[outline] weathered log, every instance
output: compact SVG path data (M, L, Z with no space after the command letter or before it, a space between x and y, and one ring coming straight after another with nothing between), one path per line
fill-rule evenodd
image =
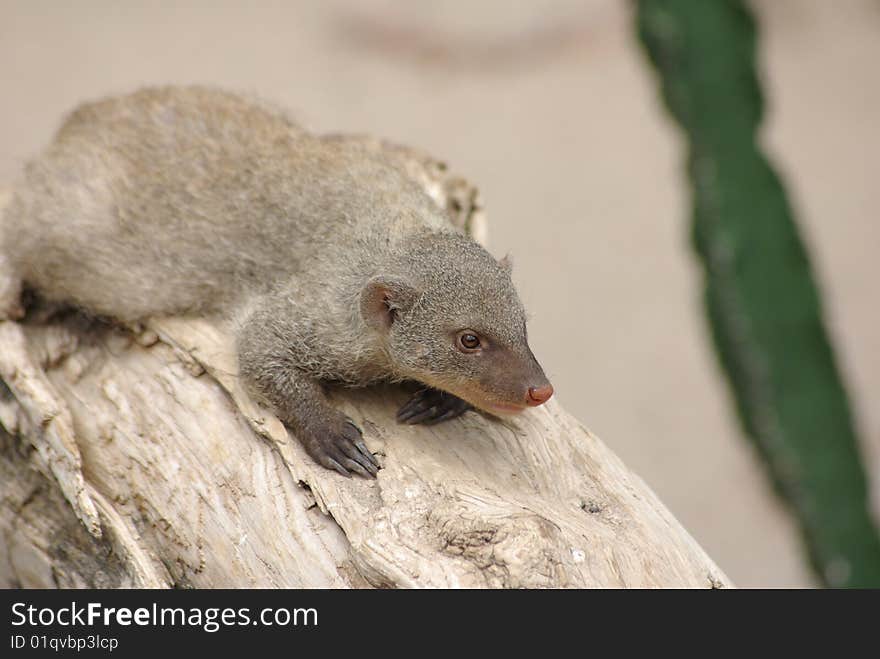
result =
M334 400L364 430L365 442L384 464L377 479L345 478L313 463L274 415L252 402L239 383L231 333L221 320L155 317L138 328L115 327L70 311L41 310L38 304L22 322L0 322L0 436L0 586L384 587L725 587L731 583L642 481L555 401L504 421L473 412L435 427L399 425L393 413L407 396L400 386L332 390ZM485 240L485 223L475 190L428 156L366 138L355 138L393 155L459 223L479 239Z

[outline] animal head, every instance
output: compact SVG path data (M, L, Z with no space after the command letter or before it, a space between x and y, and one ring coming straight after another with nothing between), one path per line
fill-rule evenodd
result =
M554 390L528 346L525 311L513 285L507 260L497 261L486 251L468 238L455 234L434 235L434 239L407 251L405 259L389 272L376 275L367 282L361 293L361 313L366 324L379 334L381 344L401 377L416 380L458 396L478 408L494 414L512 414L543 403L551 397Z

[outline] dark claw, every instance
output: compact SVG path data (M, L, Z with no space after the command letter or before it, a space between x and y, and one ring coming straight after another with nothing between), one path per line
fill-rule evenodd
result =
M415 424L423 422L427 425L432 425L458 416L472 408L467 402L451 394L431 388L427 388L416 393L398 410L397 419L400 423Z
M358 452L349 453L349 457L353 458L363 465L369 471L374 472L381 467L375 458L363 441L361 432L354 424L349 421L343 431L343 433L351 442Z
M351 478L351 474L341 465L335 460L331 458L327 457L324 466L330 468L335 469L339 473L347 478Z
M358 439L354 443L361 453L378 469L380 466L378 462L374 456L369 450L365 444L362 440Z
M439 413L437 406L431 406L418 412L406 416L402 421L407 424L413 425L437 417Z
M364 469L370 476L375 476L379 467L370 451L363 442L360 430L349 421L343 429L343 433L344 440L338 443L338 447L344 453L347 458L356 463L362 468L361 471L355 470L360 474Z
M340 449L346 455L345 460L341 463L347 466L350 461L358 465L357 472L363 475L370 475L375 476L378 470L371 460L367 458L359 447L353 444L341 444ZM365 469L367 473L362 473Z
M423 423L426 425L435 425L449 419L454 418L462 414L467 408L463 409L465 410L450 409L439 415L433 418L426 419Z
M333 469L344 476L351 477L351 471L367 478L375 478L380 466L363 441L361 432L350 420L346 419L337 425L332 423L322 428L314 428L304 442L306 449L313 458L325 467Z
M380 467L376 466L370 461L360 457L357 461L371 476L375 477L377 474Z
M426 399L423 395L424 392L418 392L412 396L410 400L401 407L397 414L397 420L401 422L406 422L415 415L421 413L430 408L433 404L430 399Z
M356 461L348 458L346 458L343 463L346 468L362 476L367 478L374 477L373 473L369 472Z

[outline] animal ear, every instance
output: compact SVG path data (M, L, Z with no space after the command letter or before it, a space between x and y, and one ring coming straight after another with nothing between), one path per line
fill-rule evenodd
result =
M399 312L409 311L415 304L418 299L419 293L410 283L400 277L383 275L379 275L370 279L365 285L361 293L360 304L361 315L368 326L378 329L385 330L389 329L396 319Z
M513 264L511 254L507 254L498 261L499 265L509 274L512 272L512 268Z

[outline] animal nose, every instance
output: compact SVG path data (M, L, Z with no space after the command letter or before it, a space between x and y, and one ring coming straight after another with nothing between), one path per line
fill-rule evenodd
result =
M553 386L549 383L540 387L530 387L528 390L528 403L532 406L538 406L550 399L554 392Z

